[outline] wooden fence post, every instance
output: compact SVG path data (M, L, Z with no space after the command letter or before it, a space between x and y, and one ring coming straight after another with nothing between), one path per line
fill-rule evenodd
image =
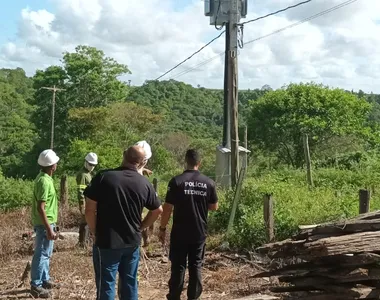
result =
M307 178L309 186L310 187L314 187L314 185L312 175L312 170L310 152L308 139L308 135L304 133L303 138L304 150L305 160L307 172Z
M359 214L361 214L368 213L370 209L370 191L368 190L361 189L359 192Z
M274 239L274 216L273 209L274 205L273 202L273 198L271 194L267 194L265 195L264 196L264 220L266 229L267 237L267 241L271 243Z
M61 178L60 185L60 196L61 206L65 208L67 207L68 201L68 188L67 175L63 175Z
M157 178L154 178L153 181L153 186L156 192L157 192L158 186L158 182Z

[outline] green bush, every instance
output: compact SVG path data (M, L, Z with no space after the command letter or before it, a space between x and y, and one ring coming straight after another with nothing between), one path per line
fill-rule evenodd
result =
M228 238L231 244L237 247L245 247L249 248L260 245L266 241L263 217L263 198L265 194L272 194L275 201L274 214L276 240L283 240L298 232L298 225L305 224L314 224L351 217L358 214L358 190L367 186L371 175L364 172L359 172L328 169L322 169L314 172L315 188L310 189L306 183L304 171L288 170L276 171L257 178L249 178L245 181L236 215L233 232ZM220 207L218 211L210 215L210 232L215 233L223 233L227 227L233 196L232 192L224 192L220 191ZM375 192L371 199L371 210L380 209L380 196ZM373 184L371 188L377 188Z
M9 210L21 207L30 205L32 197L33 189L33 181L17 179L9 178L5 178L0 175L0 210Z

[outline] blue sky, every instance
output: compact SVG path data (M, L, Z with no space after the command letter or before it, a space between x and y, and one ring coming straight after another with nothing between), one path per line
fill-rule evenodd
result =
M72 51L76 45L86 44L102 49L106 54L129 66L134 73L129 77L137 85L148 79L157 77L197 50L218 33L203 14L203 0L98 0L99 7L88 5L76 5L78 1L91 4L93 0L3 0L3 5L0 11L0 67L23 67L30 76L37 70L52 64L59 64L59 58L63 51ZM241 88L253 88L268 84L274 87L279 87L286 83L312 80L333 86L379 92L380 68L380 23L373 20L380 20L380 0L362 0L336 11L313 22L309 22L280 34L251 44L246 44L239 58L241 76L239 80ZM190 70L184 76L177 76L178 72L167 75L165 79L173 78L197 85L218 88L223 87L223 59L209 60L223 51L224 41L222 37L186 63L177 71ZM314 0L310 4L245 26L244 36L246 41L265 35L277 29L338 4L344 0ZM247 20L283 8L301 0L249 0L249 12ZM44 9L55 15L54 26L49 26L52 15L37 12ZM171 1L172 7L162 5L161 2ZM24 8L31 9L22 17L21 13ZM108 7L105 11L96 11L104 6ZM126 2L131 9L124 10ZM106 1L114 1L109 7Z
M7 41L14 39L16 35L17 31L17 23L20 18L21 13L22 9L28 7L33 10L45 9L52 12L52 6L48 0L32 0L34 1L26 0L15 0L11 1L4 1L2 9L0 11L0 29L1 27L0 36L0 45Z

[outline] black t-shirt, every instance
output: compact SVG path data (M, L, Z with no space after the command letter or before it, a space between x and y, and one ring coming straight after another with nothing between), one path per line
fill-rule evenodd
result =
M193 170L187 170L182 174L172 178L169 183L166 198L166 202L174 206L173 219L173 225L171 235L171 240L174 241L190 243L196 243L204 241L207 235L208 204L216 204L218 200L214 181L197 171Z
M144 206L149 210L154 210L160 207L161 204L151 183L143 176L133 169L125 168L120 167L116 169L104 171L97 174L83 193L86 197L97 202L96 244L99 248L110 249L119 249L131 246L136 246L140 245L141 239L141 233L140 228L142 221L142 213Z

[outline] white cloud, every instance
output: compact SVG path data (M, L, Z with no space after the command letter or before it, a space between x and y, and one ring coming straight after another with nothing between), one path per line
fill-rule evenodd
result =
M87 44L104 50L106 54L129 66L133 74L124 78L132 80L132 84L140 84L146 80L154 79L172 67L219 33L215 28L209 25L209 19L203 15L203 1L196 0L179 10L175 8L175 0L52 0L54 7L54 13L43 10L34 11L27 8L20 12L21 17L17 37L8 37L15 41L0 45L0 66L9 67L19 66L25 68L30 75L38 68L43 68L51 64L58 64L63 51L71 51L79 44ZM268 84L275 88L290 82L307 81L311 80L348 89L361 89L380 92L380 63L380 7L380 0L359 0L331 13L285 31L250 44L239 50L240 88L253 88ZM224 38L221 38L179 68L168 75L163 79L175 78L196 85L218 88L223 88L223 55L218 56L224 49ZM289 25L341 3L343 0L316 0L287 12L244 26L244 38L246 42L268 34L278 29ZM298 0L256 0L249 3L249 15L244 21L298 2Z

